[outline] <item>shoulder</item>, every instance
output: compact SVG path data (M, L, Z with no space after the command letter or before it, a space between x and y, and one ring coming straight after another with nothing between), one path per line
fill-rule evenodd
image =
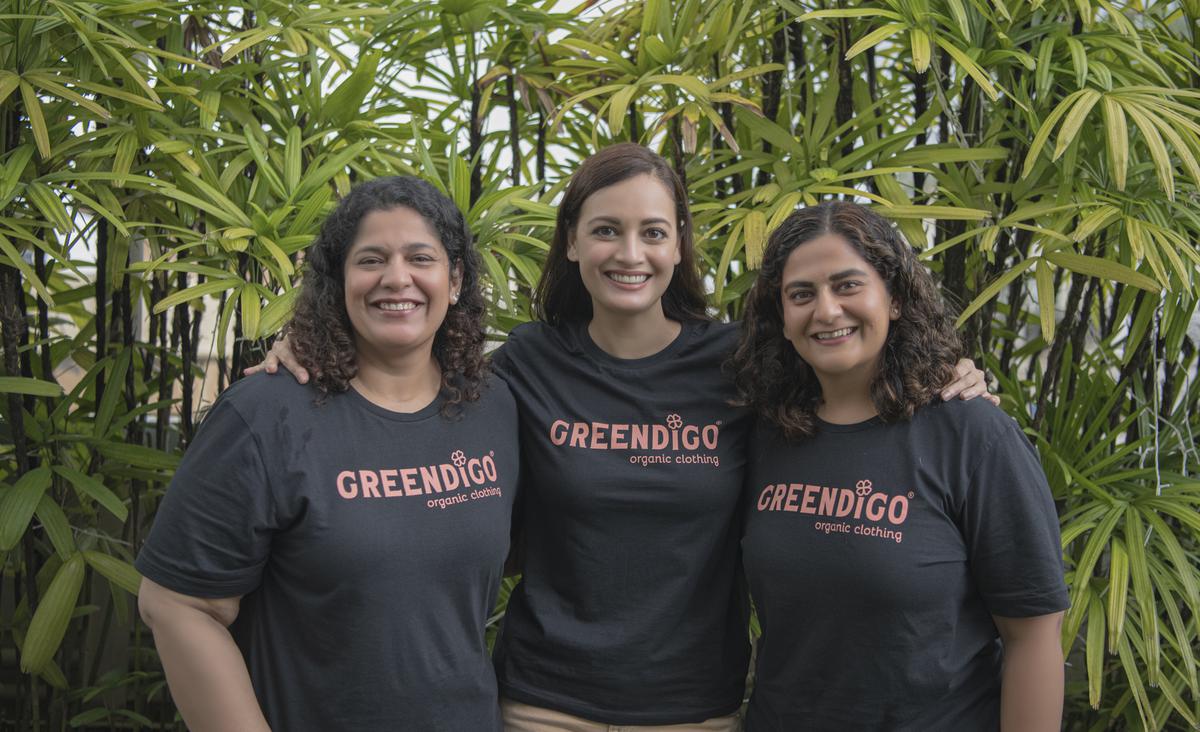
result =
M210 411L214 413L219 410L236 412L249 425L271 423L284 418L295 418L298 411L302 413L319 408L316 402L320 392L313 386L296 382L290 375L284 374L269 375L265 373L258 373L239 380L228 387L218 398ZM327 401L334 401L338 395L331 395Z
M569 325L552 326L542 321L532 321L515 326L510 332L505 342L492 352L491 356L493 367L502 371L511 364L520 364L536 360L540 361L549 356L566 353L575 353L579 347Z
M958 440L965 450L974 451L984 450L1002 443L1032 445L1014 418L999 408L981 397L966 401L955 399L947 401L936 400L918 410L913 420L914 426L936 432L938 436Z

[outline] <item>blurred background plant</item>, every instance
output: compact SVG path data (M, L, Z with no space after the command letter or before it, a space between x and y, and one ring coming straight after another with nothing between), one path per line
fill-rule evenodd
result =
M831 197L855 197L894 219L961 311L962 335L998 383L1006 407L1037 443L1062 516L1063 546L1073 604L1062 635L1069 663L1067 729L1188 729L1200 726L1200 506L1196 305L1200 195L1200 6L1197 0L879 0L853 5L831 0L586 2L472 0L281 3L7 0L0 19L0 729L179 728L149 635L136 619L134 555L202 408L260 354L289 314L305 247L334 201L356 180L403 172L431 179L466 211L486 264L495 339L526 319L562 184L580 158L613 141L634 140L659 149L689 183L702 262L715 314L736 319L769 231L793 208Z

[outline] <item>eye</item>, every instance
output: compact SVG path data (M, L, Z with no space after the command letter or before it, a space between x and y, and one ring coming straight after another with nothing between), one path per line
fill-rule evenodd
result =
M646 230L644 234L648 239L661 240L668 238L669 234L664 229L657 227L653 227Z
M382 263L383 259L376 255L367 255L357 259L356 262L359 266L374 266Z
M800 289L796 289L787 293L787 298L793 302L799 303L804 302L812 298L813 294L811 290Z
M837 284L836 289L840 292L853 292L861 287L862 283L854 280L847 280Z
M607 225L599 225L593 229L593 234L599 237L611 237L616 235L616 230L614 227Z
M436 257L427 253L419 253L412 256L409 260L417 264L429 264L437 261Z

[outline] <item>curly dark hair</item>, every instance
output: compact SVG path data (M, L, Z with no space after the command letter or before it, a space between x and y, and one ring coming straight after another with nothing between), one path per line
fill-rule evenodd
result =
M787 439L796 440L814 435L817 427L816 414L822 391L813 369L799 357L792 343L784 336L781 291L783 270L791 253L798 247L827 233L843 237L880 275L894 301L900 303L900 317L890 323L880 365L871 385L871 397L882 421L893 422L910 418L918 408L930 402L953 377L955 364L964 352L952 319L931 275L889 222L866 207L848 202L834 201L795 211L770 236L759 275L748 297L739 345L727 365L735 383L741 404L751 407L763 418L779 427Z
M557 210L556 224L551 244L532 304L534 316L552 325L590 320L593 314L591 298L581 278L578 264L568 259L569 235L576 225L584 202L595 192L639 175L649 174L661 181L674 198L679 236L680 261L662 298L663 311L667 318L680 322L710 319L706 311L706 298L696 264L693 225L686 192L680 179L667 161L649 149L635 143L619 143L605 148L587 158L573 174Z
M344 263L363 219L372 212L404 207L419 213L437 234L448 255L451 269L458 263L462 269L458 302L450 307L434 338L433 353L440 366L445 415L453 412L464 402L478 399L487 372L483 355L485 304L479 285L480 260L463 216L454 203L427 182L408 176L380 177L355 186L324 221L318 238L308 249L301 289L292 318L285 331L293 350L303 366L314 373L314 383L323 395L344 392L357 372L356 351L351 323L345 306Z

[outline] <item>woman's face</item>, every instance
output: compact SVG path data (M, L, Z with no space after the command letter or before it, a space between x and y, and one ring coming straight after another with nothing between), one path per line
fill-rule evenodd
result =
M899 304L893 301L881 276L844 237L836 234L826 234L795 247L786 261L781 280L781 299L784 333L799 355L814 371L820 381L861 379L865 388L874 376L885 344L891 321L899 318Z
M625 316L635 315L661 308L661 300L681 259L675 200L665 185L651 174L643 174L622 181L594 192L583 202L575 229L569 235L567 259L578 263L582 280L592 299L594 312Z
M452 298L456 299L461 277L461 265L451 266L448 254L436 232L421 215L412 209L403 206L370 212L361 221L354 241L347 254L344 267L345 306L352 326L358 352L388 358L422 349L431 350L434 338L445 317Z

